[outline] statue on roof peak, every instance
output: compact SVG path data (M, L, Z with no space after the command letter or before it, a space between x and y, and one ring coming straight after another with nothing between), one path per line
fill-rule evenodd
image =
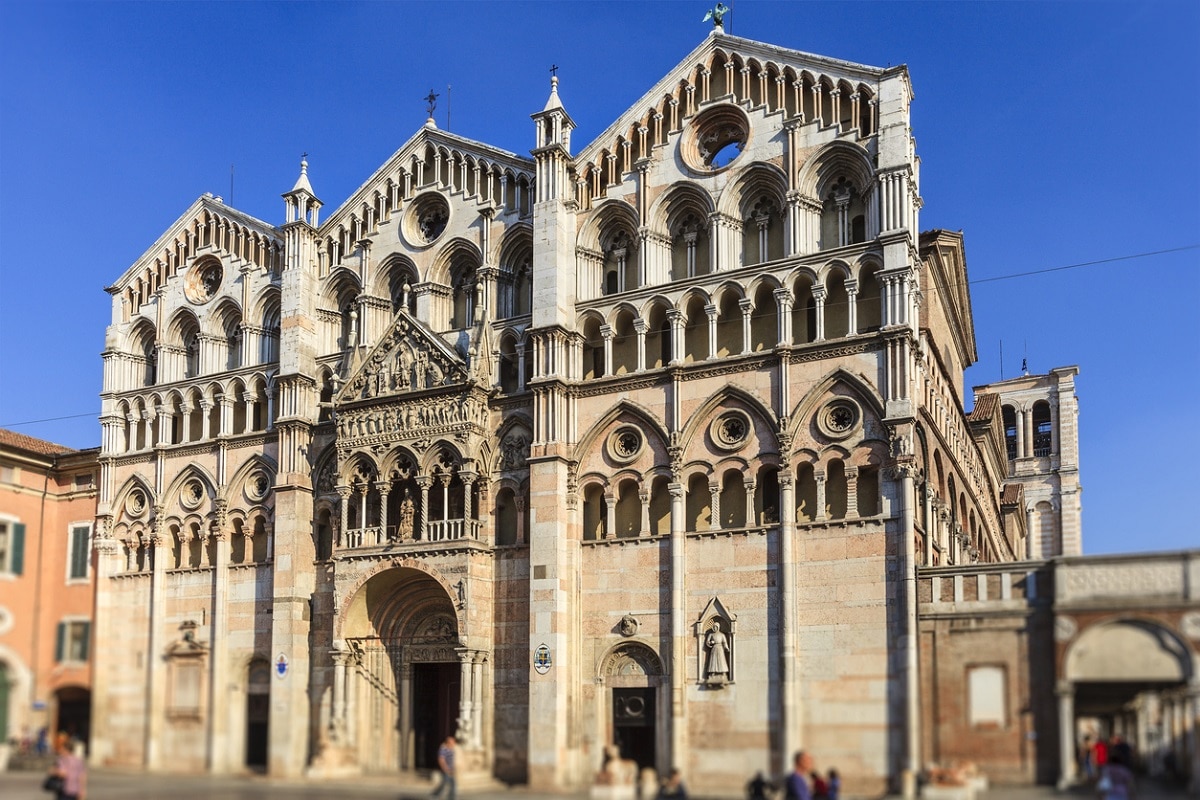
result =
M718 1L715 7L708 11L702 21L707 21L712 20L714 28L723 28L723 20L726 14L730 11L729 7Z

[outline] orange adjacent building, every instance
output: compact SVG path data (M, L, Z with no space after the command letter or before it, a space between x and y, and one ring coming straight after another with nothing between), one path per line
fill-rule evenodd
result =
M97 501L98 449L77 450L0 428L0 744L36 736L41 728L68 732L86 741L90 728L91 629L94 594L91 542Z

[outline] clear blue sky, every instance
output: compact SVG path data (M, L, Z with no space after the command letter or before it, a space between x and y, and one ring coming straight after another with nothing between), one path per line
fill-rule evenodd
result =
M75 447L97 446L102 338L111 307L104 292L203 191L230 197L230 164L235 164L234 206L278 225L303 152L308 151L313 185L328 208L336 207L421 125L429 88L442 93L437 122L463 135L523 153L534 145L530 115L547 99L549 66L558 63L562 98L577 124L577 149L596 135L701 41L708 31L704 0L666 3L98 3L0 4L0 425ZM1200 430L1192 416L1200 409L1200 249L1005 280L1000 276L1200 244L1200 59L1200 3L774 3L737 0L729 24L734 34L871 65L908 64L914 83L913 125L922 162L922 226L964 230L972 292L980 361L967 373L968 386L1000 378L1000 341L1004 340L1004 376L1014 376L1025 353L1032 371L1079 364L1085 552L1200 547L1200 528L1190 511Z

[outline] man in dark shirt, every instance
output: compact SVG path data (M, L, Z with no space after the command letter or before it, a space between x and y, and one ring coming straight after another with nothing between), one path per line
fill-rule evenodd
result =
M785 784L786 800L812 800L810 791L806 776L813 768L813 759L803 750L796 753L794 759L794 770L788 777Z
M446 738L444 742L439 748L437 757L440 779L440 783L430 797L434 798L441 798L443 791L447 791L446 800L456 800L455 761L456 738L452 735Z

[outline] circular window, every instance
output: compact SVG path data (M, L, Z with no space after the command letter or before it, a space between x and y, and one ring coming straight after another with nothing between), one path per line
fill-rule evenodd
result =
M259 501L265 498L270 488L270 479L266 472L261 470L257 470L249 476L246 485L246 493L249 499L253 501Z
M205 304L215 296L221 285L223 278L223 267L220 261L214 258L205 258L192 266L185 277L184 288L185 295L189 301L195 304Z
M734 450L743 446L749 438L751 430L751 423L749 417L743 412L739 410L730 410L723 413L715 419L710 427L710 435L713 442L717 447L726 450Z
M450 216L450 206L444 197L437 193L427 193L419 197L411 204L402 224L402 231L405 239L411 244L418 247L424 247L438 240L444 232L448 224Z
M610 456L616 461L622 463L632 462L642 452L644 445L644 440L640 431L634 427L628 426L617 430L609 437L608 448Z
M720 171L732 164L741 154L749 142L750 132L749 122L740 108L733 105L725 105L703 111L689 123L687 132L681 139L681 154L686 164L694 170L701 172Z
M198 479L192 479L185 484L180 496L180 503L187 509L192 510L198 507L204 499L205 493L203 484Z
M855 402L847 398L839 398L826 404L818 414L817 419L817 425L820 431L827 436L834 439L842 439L851 435L857 428L861 419L861 411Z
M141 489L135 489L128 496L125 503L126 513L132 517L139 517L145 512L147 505L146 494Z

